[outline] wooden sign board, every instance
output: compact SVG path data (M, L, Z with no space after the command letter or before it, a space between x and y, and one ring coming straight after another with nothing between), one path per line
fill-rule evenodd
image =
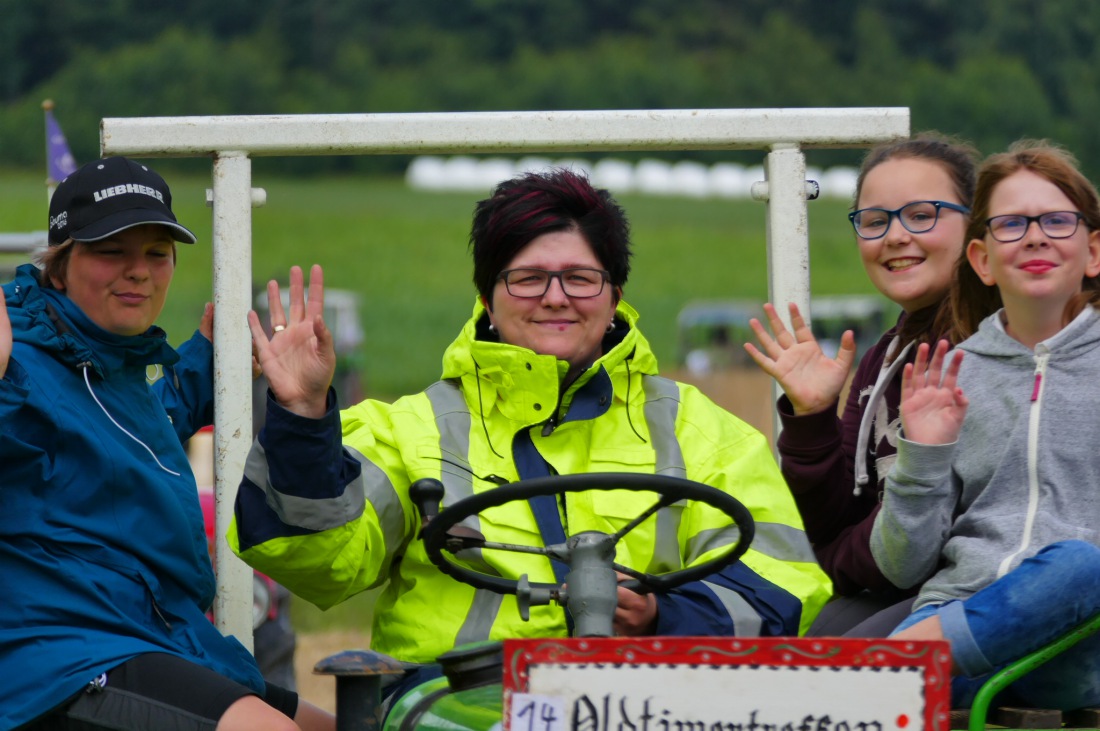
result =
M876 639L663 637L653 638L526 639L504 641L504 727L506 731L948 731L950 706L950 656L947 642L918 642Z

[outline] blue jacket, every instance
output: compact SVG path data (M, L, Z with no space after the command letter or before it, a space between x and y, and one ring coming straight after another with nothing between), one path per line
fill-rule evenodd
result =
M264 684L254 660L236 639L223 637L205 616L215 590L195 481L181 443L213 419L212 346L198 333L176 353L167 343L163 331L155 327L140 336L117 336L99 328L64 294L39 287L37 269L25 264L4 290L14 340L12 357L0 387L0 612L0 729L10 729L43 714L81 690L94 677L141 653L160 652L187 658L262 692ZM162 363L169 371L153 388L146 383L146 367Z

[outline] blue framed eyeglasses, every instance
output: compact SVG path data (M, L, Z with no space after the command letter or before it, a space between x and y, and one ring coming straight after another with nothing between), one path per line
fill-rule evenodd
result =
M883 237L889 229L892 219L896 217L904 228L912 233L924 233L933 229L938 221L941 209L956 211L966 215L970 214L970 209L964 206L944 201L927 200L911 202L897 209L871 208L860 209L847 214L859 238L871 240Z

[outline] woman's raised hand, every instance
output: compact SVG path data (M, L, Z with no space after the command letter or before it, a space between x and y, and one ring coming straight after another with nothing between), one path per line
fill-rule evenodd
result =
M12 334L9 317L8 317L6 304L0 303L4 305L0 307L0 378L4 377L10 358L12 350ZM0 297L2 297L2 292L0 292Z
M941 340L937 344L929 361L929 344L921 344L918 348L914 363L904 366L900 408L904 437L909 441L931 445L948 444L957 441L969 402L957 384L957 377L963 358L963 351L957 349L947 359L948 341Z
M855 359L856 347L853 332L843 332L836 359L826 356L794 303L789 304L793 335L786 328L772 304L768 303L764 307L772 335L764 327L760 321L754 318L750 320L750 325L764 352L747 342L744 346L757 365L777 381L789 399L796 415L819 413L833 406L838 399Z
M336 362L333 338L323 320L324 297L323 272L318 264L311 268L308 302L305 297L302 269L296 266L290 269L290 312L285 314L277 281L268 283L268 305L273 333L269 339L255 312L250 312L248 318L257 358L275 398L285 408L304 417L317 418L325 414L327 392L333 378Z

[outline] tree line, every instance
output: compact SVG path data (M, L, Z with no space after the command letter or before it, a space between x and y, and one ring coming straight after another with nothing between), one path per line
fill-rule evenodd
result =
M862 0L858 3L809 0L433 0L113 0L0 0L0 164L29 167L43 164L41 100L51 97L78 161L98 155L98 120L108 116L511 110L872 106L910 106L913 130L936 129L970 139L983 153L997 152L1018 136L1048 137L1072 149L1093 176L1100 175L1100 139L1092 129L1100 113L1100 5L1089 0ZM386 169L400 162L359 158L311 158L265 162L291 172ZM858 151L821 154L820 164L856 161Z

